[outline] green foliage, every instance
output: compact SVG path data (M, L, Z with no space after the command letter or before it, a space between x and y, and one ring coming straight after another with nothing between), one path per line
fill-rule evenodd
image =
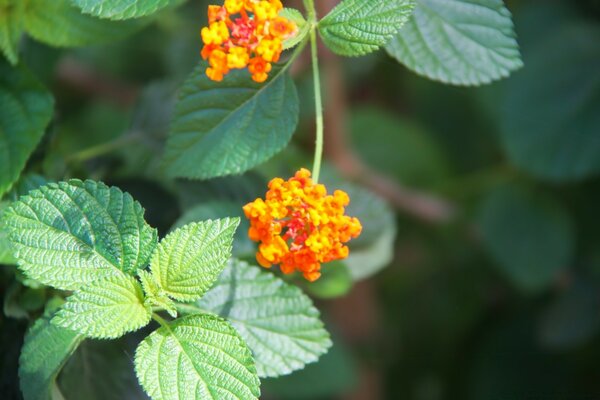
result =
M513 71L523 67L510 13L501 0L460 0L456 1L436 0L419 0L410 20L385 47L390 54L410 69L429 78L446 83L460 85L477 85L487 83L506 77Z
M0 122L0 197L7 191L18 178L27 160L38 144L42 137L46 127L52 117L54 101L50 93L23 67L12 68L0 59Z
M171 233L161 241L153 255L150 264L152 274L160 286L170 297L182 301L193 301L199 299L213 284L225 266L227 261L231 255L231 248L235 231L239 223L239 218L227 218L218 220L213 220L197 223L192 223L176 230Z
M288 66L274 68L267 83L258 84L253 82L246 71L233 71L221 82L213 82L204 74L207 64L201 63L193 72L181 89L179 100L176 106L174 120L167 146L164 160L167 170L172 176L203 179L241 173L265 161L284 148L289 141L297 125L299 109L298 99L294 83L286 72Z
M17 260L13 257L13 254L8 237L6 229L4 223L4 211L7 207L9 203L7 202L0 202L0 264L4 264L15 265Z
M314 307L311 300L295 286L287 284L271 273L262 271L259 267L251 266L244 262L233 260L223 272L214 286L197 304L200 310L207 310L216 313L229 320L253 352L258 375L262 377L271 377L288 374L303 367L308 363L316 361L322 354L326 353L331 344L328 334L319 318L319 313Z
M300 11L292 8L285 8L278 14L281 16L295 23L298 29L298 33L295 35L287 39L283 43L283 48L288 49L292 48L302 42L302 41L310 31L311 26L306 20Z
M484 203L479 217L484 244L497 263L500 272L519 288L526 291L538 291L548 287L557 277L560 270L565 268L571 259L574 247L574 234L571 219L564 209L551 197L516 187L502 187L491 193Z
M515 76L509 83L502 113L501 138L508 155L513 162L524 170L542 179L554 181L567 181L585 178L600 172L600 143L597 139L597 133L600 129L600 113L596 112L600 96L597 89L600 76L600 50L597 44L600 39L600 28L586 24L567 26L550 37L545 38L526 58L527 68Z
M170 0L73 0L73 3L80 8L83 12L97 17L118 20L142 17L153 13L162 8L166 7L170 2Z
M25 2L12 0L0 0L0 49L9 62L14 65L18 62L18 47L23 29L23 15Z
M54 325L49 322L53 313L47 312L43 317L37 320L27 333L21 353L19 364L19 375L21 389L25 400L50 400L55 398L51 393L56 393L55 381L57 376L64 364L73 353L82 340L82 336L74 332Z
M260 394L259 382L250 352L233 327L221 318L210 315L192 315L177 320L161 327L141 342L136 351L135 358L135 369L139 380L146 392L155 400L190 400L235 398L240 399L257 399Z
M177 317L177 311L174 302L169 297L165 290L159 284L155 276L144 270L140 270L138 275L142 284L144 295L145 293L145 300L144 304L151 307L158 307L163 309L168 312L170 316L174 318Z
M118 274L122 271L131 274L146 265L156 245L157 234L143 219L144 210L130 195L115 188L91 181L72 180L68 182L51 183L36 190L12 204L6 214L5 222L9 232L9 237L21 270L30 278L60 289L75 289L101 278Z
M324 43L335 53L345 56L361 56L377 50L391 39L407 21L411 14L415 4L414 0L373 0L366 2L362 0L344 0L319 22L318 27Z
M137 330L149 323L152 312L151 307L144 305L144 296L141 285L132 277L122 273L100 279L82 287L71 296L67 300L52 320L52 324L74 331L91 338L117 338L128 332Z

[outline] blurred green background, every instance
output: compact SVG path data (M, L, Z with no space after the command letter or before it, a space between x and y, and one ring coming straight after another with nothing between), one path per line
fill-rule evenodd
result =
M451 87L416 76L382 51L363 58L342 61L325 52L322 61L325 88L327 183L349 189L354 200L349 212L361 216L366 232L353 246L354 259L325 267L324 278L312 287L303 285L315 298L334 337L334 349L318 363L287 377L263 382L264 399L396 399L419 400L468 399L599 399L600 391L600 0L513 0L506 3L513 16L525 67L505 80L480 88ZM26 169L53 181L71 177L99 179L130 192L146 209L147 220L164 235L175 223L239 213L241 205L264 193L266 181L274 176L289 176L296 167L311 165L314 124L311 75L305 58L293 68L301 99L301 121L292 143L285 152L245 176L202 182L165 180L159 165L177 88L199 60L199 30L205 20L206 1L190 0L180 8L166 11L153 24L121 42L75 50L53 49L27 38L23 44L23 60L52 90L57 100L55 120ZM110 344L90 341L67 366L60 381L67 398L84 399L144 398L130 369L136 337ZM28 317L52 294L48 290L25 288L15 283L13 269L4 268L1 278L5 315L0 318L0 399L19 399L15 366ZM237 255L252 259L252 249L242 233L238 236ZM85 393L76 383L88 379Z

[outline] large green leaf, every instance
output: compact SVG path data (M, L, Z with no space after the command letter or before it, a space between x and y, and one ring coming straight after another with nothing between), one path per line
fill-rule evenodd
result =
M52 116L53 110L53 99L49 92L23 67L12 67L0 59L0 122L0 198L18 178L27 160L43 136L44 131Z
M507 76L513 71L523 67L510 13L504 5L502 0L419 0L411 19L386 46L388 53L412 70L422 75L441 82L462 85L476 85L491 82Z
M135 370L141 385L153 400L257 399L260 394L259 381L250 351L234 329L223 319L210 315L192 315L174 321L160 328L141 342L135 354Z
M151 21L146 18L135 20L114 22L116 21L104 20L84 14L68 0L29 0L25 12L25 29L31 36L40 41L55 46L83 46L87 45L105 43L121 39L141 29Z
M54 390L55 380L62 367L84 338L75 332L50 324L51 313L47 313L35 322L26 335L19 362L19 374L22 393L25 400L49 400L53 398L50 393Z
M600 45L600 28L592 25L578 24L568 26L545 38L542 43L531 51L526 59L527 67L510 80L503 107L501 131L503 143L511 160L521 168L538 177L555 181L565 181L584 178L600 172L600 111Z
M18 60L18 46L23 30L24 2L19 0L0 0L0 49L11 64L16 64Z
M136 18L152 14L162 8L166 7L170 2L170 0L72 0L74 4L78 6L83 12L97 17L118 20Z
M360 56L374 51L385 44L395 35L410 16L414 7L414 0L344 0L319 22L318 27L324 43L335 53L345 56Z
M141 285L132 277L121 273L100 279L82 287L71 296L67 300L51 321L55 325L75 331L88 337L97 338L117 338L127 333L141 328L149 323L152 313L151 307L144 305L144 296Z
M152 274L165 292L174 299L185 301L193 301L201 297L213 284L225 266L227 261L231 255L233 236L239 223L239 218L227 218L188 224L172 232L161 241L153 255L150 263Z
M284 67L274 68L268 81L261 84L253 82L246 71L233 71L221 82L213 82L204 73L207 64L201 63L182 87L180 97L176 107L175 116L164 159L167 170L172 176L204 179L241 173L265 161L284 148L289 141L297 125L299 109L298 98L295 86Z
M574 247L574 234L571 220L562 207L552 197L517 187L508 186L500 188L490 194L484 203L480 213L479 222L481 226L483 244L494 259L500 272L519 288L526 291L538 291L545 288L555 280L560 270L568 266Z
M20 267L27 276L48 285L61 289L77 289L82 285L99 279L124 272L132 274L147 264L157 242L157 233L143 219L144 210L131 196L114 187L91 181L72 180L68 182L52 183L31 192L7 209L5 221L11 243Z
M297 287L284 282L270 272L262 271L259 267L251 266L244 262L232 260L214 286L197 304L198 308L214 312L229 320L252 350L259 376L264 377L271 377L288 374L303 367L307 364L315 361L331 347L331 340L320 319L318 310L314 307L311 300Z

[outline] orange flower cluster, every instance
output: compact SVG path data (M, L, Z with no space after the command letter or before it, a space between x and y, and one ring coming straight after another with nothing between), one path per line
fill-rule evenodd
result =
M344 215L345 209L350 200L347 194L340 190L336 190L333 195L327 195L325 185L315 184L310 177L311 173L307 169L302 169L287 181L277 178L271 180L265 200L259 198L243 207L244 213L250 221L249 238L260 243L256 257L258 262L266 268L279 264L282 272L288 274L297 270L303 273L304 277L311 282L317 280L321 276L320 269L321 263L346 258L350 251L344 244L361 233L362 227L358 219Z
M284 8L280 0L225 0L224 6L209 5L208 10L209 26L202 29L201 34L204 45L201 54L203 59L208 60L209 66L206 71L207 76L212 80L219 81L232 69L241 69L248 67L254 81L263 82L267 79L272 67L271 63L278 61L283 50L283 41L296 33L297 28L295 23L277 14Z

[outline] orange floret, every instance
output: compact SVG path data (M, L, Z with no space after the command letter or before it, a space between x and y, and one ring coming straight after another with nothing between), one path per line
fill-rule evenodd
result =
M280 0L225 0L223 6L212 5L208 6L208 18L209 26L202 28L201 35L204 46L201 52L202 59L208 59L210 65L206 72L207 76L213 80L219 81L232 69L242 69L248 67L253 79L257 82L263 82L268 79L268 74L272 67L270 62L277 62L283 50L283 41L295 35L298 30L296 24L286 18L277 15L284 8ZM213 52L219 52L218 59L221 60L224 52L226 62L211 62Z
M324 185L314 183L308 170L302 169L286 182L280 178L272 179L264 200L260 198L244 206L244 212L251 225L248 233L251 240L260 242L256 258L260 265L268 268L274 265L279 265L282 272L288 274L299 270L306 279L312 282L320 277L321 264L335 260L346 258L350 249L344 244L360 235L362 227L358 219L345 215L345 209L350 200L347 194L340 190L336 190L333 195L328 195Z

